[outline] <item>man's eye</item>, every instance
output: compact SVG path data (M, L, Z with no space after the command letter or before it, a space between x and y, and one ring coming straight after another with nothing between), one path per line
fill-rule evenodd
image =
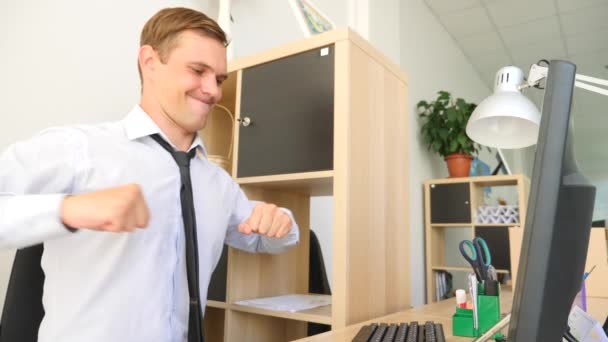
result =
M203 73L203 70L198 69L194 68L192 68L192 70L195 74L200 75Z
M223 79L216 79L217 86L218 85L222 85L225 80Z

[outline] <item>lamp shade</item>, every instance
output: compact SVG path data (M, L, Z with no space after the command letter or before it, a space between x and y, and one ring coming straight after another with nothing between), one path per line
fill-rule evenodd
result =
M510 149L527 147L535 144L537 140L540 122L540 113L534 104L519 91L518 87L523 81L523 74L519 68L511 66L503 68L497 73L494 94L482 101L476 108L469 119L466 129L466 133L470 138L478 143L491 147Z

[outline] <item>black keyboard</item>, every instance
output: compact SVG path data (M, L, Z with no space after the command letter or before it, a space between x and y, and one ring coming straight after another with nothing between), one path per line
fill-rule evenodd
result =
M428 321L422 325L416 322L393 324L388 324L384 323L378 324L376 323L368 325L362 327L351 342L445 342L445 337L442 324Z

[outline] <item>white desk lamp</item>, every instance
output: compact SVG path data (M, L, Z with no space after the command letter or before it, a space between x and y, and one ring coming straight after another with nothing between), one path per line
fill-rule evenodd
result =
M536 144L540 123L540 113L534 104L521 93L522 89L539 85L541 81L547 77L548 68L534 63L530 69L527 81L524 81L522 70L514 66L509 66L502 68L497 72L494 85L494 93L480 103L472 114L466 128L466 133L470 138L478 143L491 147L511 149L527 147ZM608 81L587 76L576 74L575 86L581 88L608 96L608 90L590 85L584 82L608 86Z

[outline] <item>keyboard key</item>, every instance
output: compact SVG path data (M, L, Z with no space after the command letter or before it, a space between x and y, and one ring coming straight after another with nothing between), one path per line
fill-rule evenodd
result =
M379 325L371 339L370 342L382 342L382 338L386 332L388 327L387 324L383 323Z
M418 342L418 322L411 322L409 326L409 329L408 334L406 340L406 342Z
M382 342L394 342L395 337L398 327L396 324L390 324Z
M408 329L408 324L406 323L401 323L398 330L395 338L395 342L406 342L406 340Z
M436 341L439 342L444 342L446 341L442 324L438 323L435 324L435 329Z
M353 342L368 342L376 329L378 325L374 323L374 324L363 326L359 331L352 341Z
M424 337L424 327L423 325L419 325L418 329L418 338L417 342L424 342L425 338Z
M433 322L429 321L427 321L426 323L425 321L424 332L425 337L424 341L427 342L436 342L435 333L435 328Z

